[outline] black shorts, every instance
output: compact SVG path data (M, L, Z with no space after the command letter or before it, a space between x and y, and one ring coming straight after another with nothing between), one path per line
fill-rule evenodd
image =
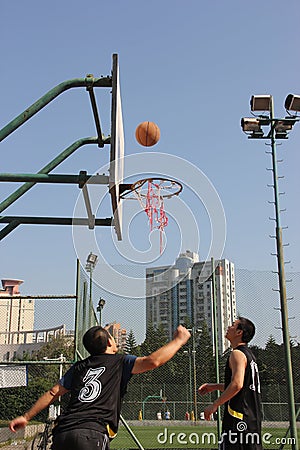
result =
M86 429L78 428L79 429L66 431L54 435L53 438L52 450L109 450L109 439L107 435L98 431L90 429Z

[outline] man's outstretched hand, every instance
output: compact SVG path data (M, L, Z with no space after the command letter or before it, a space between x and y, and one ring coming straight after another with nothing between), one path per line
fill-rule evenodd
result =
M12 420L9 425L9 429L13 432L15 432L22 428L23 428L28 424L28 420L23 416L19 416Z
M180 325L179 325L176 330L173 337L175 338L173 339L178 339L182 341L182 345L183 345L188 341L191 336L191 334L184 326Z

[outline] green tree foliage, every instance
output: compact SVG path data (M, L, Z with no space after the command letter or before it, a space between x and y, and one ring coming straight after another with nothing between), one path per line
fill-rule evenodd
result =
M31 407L31 406L38 398L42 394L53 386L59 379L61 362L47 364L44 358L59 358L62 353L67 360L73 360L73 342L65 337L62 336L54 338L43 346L36 354L34 358L35 361L43 361L43 364L39 363L27 365L28 387L3 388L1 391L0 402L0 419L6 420L22 414ZM37 415L36 419L43 421L47 418L47 410ZM22 361L26 362L34 359L26 354L25 354ZM62 369L63 373L69 368L70 364L63 364Z
M140 349L142 356L146 356L152 353L162 346L167 343L167 339L162 325L160 325L156 330L150 322L147 328L145 341L141 344ZM139 375L140 380L143 382L154 382L156 378L162 379L166 379L170 374L171 366L165 365L155 370L155 372L152 371Z
M152 323L149 323L146 332L146 336L145 340L141 345L141 351L142 355L146 356L150 354L159 348L167 343L167 338L163 328L161 324L157 329L154 328Z
M126 340L125 353L128 354L139 356L140 356L140 346L137 345L136 339L132 329L131 329L128 334L126 338Z
M59 358L62 354L67 361L72 361L74 356L74 340L61 335L58 336L53 338L48 342L40 348L36 355L36 360L41 360L46 357L47 358Z
M31 407L31 406L38 398L42 394L49 389L52 385L56 383L59 377L59 369L58 365L50 366L47 364L40 364L28 364L27 367L28 383L27 387L23 387L5 388L1 389L0 404L0 419L6 420L22 414ZM39 420L44 420L47 415L47 411L46 411L39 414L36 419Z
M284 366L284 354L283 349L281 345L277 344L273 336L271 335L268 340L266 344L265 349L263 353L263 371L261 375L263 381L269 384L274 383L285 383L286 376Z
M300 364L300 343L291 343L291 352L293 369L293 373L294 381L295 385L296 385L300 387L300 370L299 372ZM300 402L300 390L299 388L299 392L296 393L296 396L297 402Z
M196 356L197 376L197 380L198 386L206 382L213 382L216 380L215 367L215 361L214 357L212 341L208 331L208 328L206 322L202 322L202 330L196 339L196 351L195 358ZM189 345L191 346L192 343L190 338Z

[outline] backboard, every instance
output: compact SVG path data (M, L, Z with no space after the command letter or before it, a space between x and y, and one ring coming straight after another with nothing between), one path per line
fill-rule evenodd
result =
M0 388L7 388L12 387L27 386L27 369L26 365L22 366L3 365L5 366L1 366L0 371Z
M122 201L119 196L120 192L120 186L123 182L124 172L124 135L122 111L119 75L118 55L113 53L112 68L112 93L111 116L111 131L110 154L109 185L109 189L111 197L112 210L114 219L114 226L118 240L122 240Z

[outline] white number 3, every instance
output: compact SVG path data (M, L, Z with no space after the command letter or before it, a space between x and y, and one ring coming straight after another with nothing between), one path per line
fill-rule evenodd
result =
M78 399L82 402L92 402L100 396L102 388L102 385L99 379L105 370L105 367L100 367L98 368L90 368L83 379L85 383L84 387L79 391Z

